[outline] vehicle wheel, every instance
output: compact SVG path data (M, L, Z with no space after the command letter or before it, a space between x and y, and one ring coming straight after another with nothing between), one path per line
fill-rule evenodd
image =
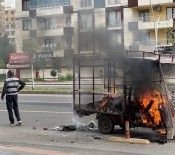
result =
M99 117L98 122L98 127L101 133L106 134L113 133L114 129L114 123L110 117L103 115Z

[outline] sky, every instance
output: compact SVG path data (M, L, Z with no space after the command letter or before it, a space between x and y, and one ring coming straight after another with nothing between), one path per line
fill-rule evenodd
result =
M13 8L15 8L15 0L5 0L5 3L4 4L6 7L11 6Z

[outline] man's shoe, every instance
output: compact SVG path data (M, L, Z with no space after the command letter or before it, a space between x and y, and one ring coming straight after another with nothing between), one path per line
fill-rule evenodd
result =
M16 125L21 126L22 125L22 121L18 121L18 124Z
M14 127L16 125L14 123L10 123L9 125L10 127Z

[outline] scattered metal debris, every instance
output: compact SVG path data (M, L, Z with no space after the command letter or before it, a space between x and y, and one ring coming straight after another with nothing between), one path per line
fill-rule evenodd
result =
M61 125L60 127L56 127L51 130L64 131L75 131L77 129L75 125Z
M87 125L62 125L58 127L53 128L52 130L59 131L83 131L96 130L97 129L95 124L94 121L92 121Z
M94 137L94 139L101 140L103 138L98 137Z

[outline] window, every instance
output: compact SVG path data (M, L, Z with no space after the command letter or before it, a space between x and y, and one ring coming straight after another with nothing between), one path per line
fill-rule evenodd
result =
M30 0L30 5L32 9L41 8L52 7L59 6L63 6L70 5L70 0Z
M11 14L14 14L14 11L11 11Z
M108 26L111 27L121 27L121 11L113 11L109 12Z
M72 44L72 39L73 38L70 37L66 38L67 47L70 48L71 48Z
M167 19L170 19L175 18L175 8L167 8L167 12L166 10L167 14Z
M139 21L148 22L149 22L149 11L145 10L141 10L143 11L139 11Z
M7 24L6 27L7 30L9 28L9 24Z
M45 46L50 46L51 42L51 39L45 39Z
M11 18L11 21L14 21L14 18Z
M71 16L67 16L69 17L66 17L66 25L67 27L71 27Z
M94 41L93 34L88 32L89 33L84 34L86 35L82 34L80 35L79 38L79 50L82 51L93 51Z
M46 38L44 41L45 47L45 52L50 52L51 50L50 45L51 47L51 39L50 38Z
M85 14L80 14L80 28L81 30L92 29L93 25L92 22L93 18L92 17L92 13L83 13Z
M48 30L52 28L52 21L51 20L53 19L45 19L45 29Z
M139 34L140 41L141 41L143 45L147 46L150 45L151 41L150 43L150 32L141 31Z
M121 33L113 33L112 38L113 43L116 45L121 45L122 43L122 37Z
M24 32L26 30L31 30L32 29L32 25L31 20L24 20L22 21L23 23L23 28Z
M121 0L108 0L108 4L110 5L115 4L121 4Z
M22 11L28 11L30 8L30 0L22 0Z
M16 41L14 40L16 39L12 38L9 40L13 43Z
M81 0L81 7L91 7L92 5L91 0Z
M11 27L12 29L15 28L15 24L11 24Z
M15 35L15 31L11 31L11 35L14 36Z

